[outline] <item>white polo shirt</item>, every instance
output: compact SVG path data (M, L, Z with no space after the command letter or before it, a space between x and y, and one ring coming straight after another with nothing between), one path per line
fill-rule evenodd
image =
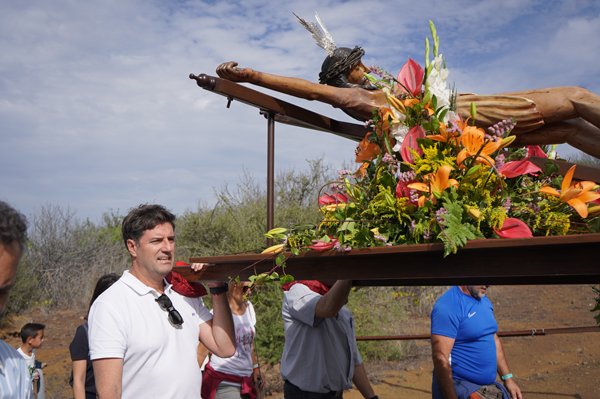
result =
M123 358L122 398L141 398L146 397L169 398L190 398L199 397L201 385L201 373L197 360L200 324L212 319L212 315L199 298L187 298L172 290L172 286L165 281L165 293L171 300L175 309L182 315L184 322L179 328L171 325L168 319L168 312L162 309L155 300L160 294L152 288L145 285L126 270L120 279L95 300L88 317L90 354L92 360L107 358Z

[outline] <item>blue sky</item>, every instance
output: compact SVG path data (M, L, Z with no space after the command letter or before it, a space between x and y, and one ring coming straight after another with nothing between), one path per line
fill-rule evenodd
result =
M365 65L378 65L395 74L409 56L422 64L429 18L435 21L451 78L459 92L489 93L578 84L600 94L600 2L577 0L556 1L536 0L354 1L308 0L296 1L121 1L32 0L0 2L0 197L30 216L47 204L75 211L77 217L98 220L103 212L112 211L123 214L138 203L162 203L178 214L214 203L215 190L236 185L245 172L263 183L266 177L266 123L256 109L234 102L228 111L225 98L205 91L188 78L189 73L213 73L221 62L232 60L254 69L316 81L324 54L292 16L293 11L311 21L317 10L339 46L361 45L366 51ZM276 129L276 170L305 170L306 161L323 157L334 169L352 162L355 143L332 135L277 124ZM282 98L339 120L350 120L344 113L325 105L278 95ZM560 146L559 155L568 156L575 153L568 146Z

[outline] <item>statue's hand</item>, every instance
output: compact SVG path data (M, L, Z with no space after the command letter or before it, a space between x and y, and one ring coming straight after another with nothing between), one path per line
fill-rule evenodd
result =
M237 82L248 82L250 78L250 74L252 70L248 68L237 68L238 63L234 61L231 61L220 64L217 68L216 71L219 77L232 81Z

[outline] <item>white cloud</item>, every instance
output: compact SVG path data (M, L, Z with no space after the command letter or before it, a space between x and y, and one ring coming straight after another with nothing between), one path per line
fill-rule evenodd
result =
M599 92L600 8L594 1L536 1L419 1L291 1L183 2L115 1L83 2L38 0L25 2L3 2L0 8L0 137L1 196L28 214L47 203L71 207L82 217L97 219L104 212L115 208L123 212L141 202L160 202L177 212L195 208L199 202L212 203L215 188L236 184L244 169L263 182L266 175L266 122L256 109L234 102L228 111L225 98L200 89L187 77L189 73L213 73L218 63L236 59L241 65L279 74L316 80L324 54L292 16L291 11L311 20L316 9L340 46L362 45L367 52L365 61L396 72L409 56L422 63L429 19L435 20L452 76L461 91L492 92L568 84L585 85ZM277 168L303 169L306 160L322 157L335 168L352 160L354 143L335 136L277 124L276 131ZM345 114L328 106L276 94L281 98L340 120L352 121Z

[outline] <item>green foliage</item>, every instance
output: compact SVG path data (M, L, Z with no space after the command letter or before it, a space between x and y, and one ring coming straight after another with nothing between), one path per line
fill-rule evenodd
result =
M202 206L196 211L184 213L177 221L177 235L178 257L184 259L193 256L206 256L252 252L258 252L265 247L264 233L266 229L266 190L250 176L244 175L233 191L226 187L217 192L218 202L213 208ZM317 222L319 214L313 205L316 201L319 189L329 177L327 170L319 159L318 161L309 161L309 171L304 173L292 172L284 172L276 177L276 206L275 221L277 225L291 227L299 221Z
M17 270L16 278L16 282L13 288L11 289L9 298L6 309L7 313L20 313L32 306L40 302L41 294L37 287L40 285L39 276L36 272L35 268L27 256L24 256L21 261Z
M263 287L260 293L256 299L250 298L255 308L257 318L255 342L257 353L261 363L265 363L274 364L279 362L283 351L284 335L283 321L281 315L281 308L283 292L278 285L271 284Z
M112 272L120 273L126 268L128 256L117 229L120 222L119 216L105 216L103 223L97 225L88 220L82 222L76 219L70 210L46 205L33 215L29 233L29 244L20 264L17 283L11 294L9 305L9 311L20 311L32 306L83 307L87 305L96 281L101 275Z
M591 312L599 312L594 317L598 325L600 326L600 289L596 288L597 287L592 287L592 289L596 295L595 302L596 302L594 308L591 309Z
M447 213L442 215L443 221L443 228L438 237L444 244L444 256L454 253L461 247L465 245L469 239L483 238L483 236L474 225L463 220L463 212L464 205L457 199L455 195L449 195L444 195L443 203Z
M367 287L353 290L350 295L348 305L352 312L355 320L356 336L398 335L401 326L408 318L405 308L406 301L398 299L396 293L399 289L384 287ZM408 349L407 343L400 341L359 341L358 345L361 354L365 360L375 360L396 361L405 356ZM381 309L381 311L372 311L375 309Z

